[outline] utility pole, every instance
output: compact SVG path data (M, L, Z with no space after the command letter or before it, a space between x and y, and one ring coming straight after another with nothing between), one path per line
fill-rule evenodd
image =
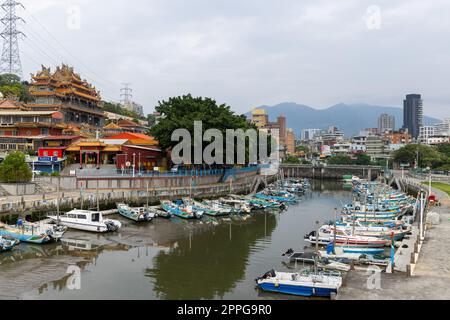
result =
M22 18L16 15L16 7L24 7L21 3L14 0L7 0L0 6L5 12L5 16L0 20L4 26L3 30L0 34L4 41L2 55L0 63L0 74L14 74L22 78L22 68L19 49L19 36L25 37L25 34L17 29L17 21L25 23L25 22Z

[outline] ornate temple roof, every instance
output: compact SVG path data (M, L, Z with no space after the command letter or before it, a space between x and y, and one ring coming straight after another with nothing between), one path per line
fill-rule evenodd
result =
M54 72L49 68L42 66L42 69L35 74L31 74L32 81L31 94L36 96L49 95L60 95L64 96L69 95L75 95L82 98L99 102L101 100L100 93L95 87L85 80L83 80L79 74L75 72L73 67L69 67L68 65L62 64L62 66L58 66ZM39 85L46 85L54 88L54 91L40 91L35 88Z

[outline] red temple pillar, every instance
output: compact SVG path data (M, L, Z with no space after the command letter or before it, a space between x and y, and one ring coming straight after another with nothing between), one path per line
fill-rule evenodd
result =
M99 170L100 166L100 150L98 150L97 153L97 167Z
M82 149L80 146L80 169L84 168L83 167L82 154Z

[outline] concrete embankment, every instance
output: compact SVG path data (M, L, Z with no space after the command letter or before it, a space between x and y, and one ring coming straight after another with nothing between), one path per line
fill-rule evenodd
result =
M91 208L96 207L98 197L101 209L106 210L114 208L116 202L125 202L135 205L145 204L148 200L150 204L156 204L161 199L177 199L188 196L198 198L213 198L236 193L250 193L261 185L274 181L277 177L261 177L255 173L240 175L226 182L220 183L220 177L196 177L190 185L177 186L178 177L171 181L169 177L165 178L166 182L174 186L151 187L151 179L136 178L132 186L116 188L106 187L105 180L109 187L111 181L103 179L90 179L86 187L68 190L61 187L59 193L55 191L33 195L23 196L11 196L0 198L0 215L14 215L35 212L55 211L59 199L60 210L69 210L75 207ZM51 178L50 182L64 181L63 179ZM53 185L53 190L58 189ZM79 181L85 181L85 177Z

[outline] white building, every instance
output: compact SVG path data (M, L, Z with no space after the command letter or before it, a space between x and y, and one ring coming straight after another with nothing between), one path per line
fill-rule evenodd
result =
M332 146L331 145L331 150L332 154L337 155L346 155L350 153L351 148L352 144L350 143L337 143Z
M366 144L367 136L357 136L352 138L350 150L353 153L357 153L366 152Z
M309 141L313 140L316 135L320 134L321 130L319 129L303 129L301 132L301 140L304 141Z
M435 130L434 135L439 136L450 136L450 118L447 118L441 123L435 125Z
M434 126L423 126L421 127L420 128L418 141L419 139L420 143L428 144L428 139L436 134L436 127Z

